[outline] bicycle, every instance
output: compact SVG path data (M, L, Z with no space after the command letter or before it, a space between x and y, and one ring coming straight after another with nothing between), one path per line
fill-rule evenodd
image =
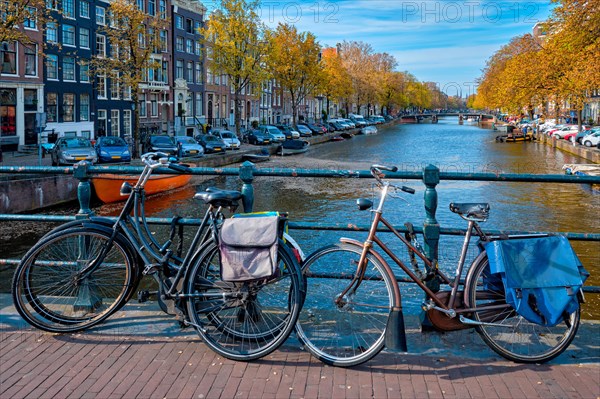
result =
M422 308L435 328L446 331L475 327L487 345L501 356L516 362L533 363L548 361L562 353L575 337L580 321L580 309L564 316L562 322L553 327L544 327L528 321L516 313L506 300L502 282L497 286L490 284L491 273L484 243L502 239L525 238L533 236L487 236L478 225L489 217L489 204L450 204L450 210L469 222L455 275L449 278L438 268L437 261L429 260L418 243L410 225L405 237L382 216L386 198L398 192L414 193L415 189L395 185L385 180L382 170L395 172L397 168L373 164L370 171L381 191L381 196L377 205L367 238L364 242L341 237L340 242L317 250L307 258L303 266L307 294L296 328L298 338L309 352L326 364L345 367L354 366L370 360L386 346L406 352L401 296L397 279L386 259L373 248L375 244L407 274L409 280L417 284L426 295ZM376 236L380 223L388 229L408 248L412 270L384 243ZM466 277L461 280L470 241L473 235L478 236L480 253L466 270ZM373 208L372 200L360 199L356 201L361 211ZM446 283L451 289L439 291L429 288L435 282ZM417 257L425 264L425 271L419 268Z
M211 188L194 196L209 206L183 257L179 256L169 249L173 241L173 230L170 238L162 244L155 239L148 226L144 211L145 195L144 187L154 170L165 166L178 173L190 172L188 167L169 161L165 153L149 153L142 156L144 168L136 184L123 183L121 193L129 196L116 220L92 217L67 223L50 232L28 251L15 271L12 284L13 301L18 312L30 324L45 331L61 333L80 331L98 324L118 310L133 296L142 277L148 275L153 277L158 285L157 299L164 312L175 314L182 325L193 326L206 344L214 351L227 358L246 361L263 357L278 348L292 331L300 310L304 290L300 267L289 246L279 238L275 277L236 283L224 281L220 277L219 230L225 208L234 211L242 196L241 192ZM150 292L140 291L137 297L142 302L148 299Z

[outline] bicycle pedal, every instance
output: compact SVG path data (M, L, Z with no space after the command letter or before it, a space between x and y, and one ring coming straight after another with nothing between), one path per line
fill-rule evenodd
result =
M138 302L141 303L148 301L150 294L150 292L146 290L142 290L138 291Z
M158 264L148 264L150 265L146 265L143 271L143 275L149 275L158 272L160 265Z

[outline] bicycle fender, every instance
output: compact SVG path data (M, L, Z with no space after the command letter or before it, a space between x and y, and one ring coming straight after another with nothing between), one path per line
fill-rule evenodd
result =
M402 308L401 295L398 284L394 283L394 301L392 311L398 310L402 313ZM369 250L369 254L376 258L384 267L390 276L395 276L391 268L385 259L377 252L371 248ZM342 237L339 241L343 244L357 247L362 250L363 246L363 242L354 239Z
M478 264L484 261L487 257L487 253L483 250L473 261L470 266L467 274L465 280L464 287L470 287L471 281L475 278L474 275L475 270ZM464 292L464 296L463 300L468 308L472 308L473 305L470 301L470 293L465 288Z
M82 226L86 223L92 222L113 228L114 221L108 218L104 217L92 217L88 219L80 219L67 222L54 228L44 235L44 237L49 236L53 234L69 228Z

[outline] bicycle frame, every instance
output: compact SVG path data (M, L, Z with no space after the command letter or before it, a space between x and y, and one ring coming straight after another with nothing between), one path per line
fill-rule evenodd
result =
M374 217L367 238L362 244L363 249L358 263L356 272L348 286L336 299L336 304L341 305L346 294L355 292L360 285L366 273L367 255L372 251L373 243L377 244L426 294L436 305L435 309L454 317L459 313L468 313L473 309L465 309L453 310L459 292L460 280L463 270L470 241L474 230L476 235L483 241L488 241L489 239L474 220L469 220L467 230L455 276L452 280L444 274L438 267L389 223L383 216L383 208L390 186L390 182L383 182L380 200L376 209L372 210ZM429 268L434 271L436 277L441 278L442 282L448 284L451 288L450 297L447 304L441 299L401 260L394 253L388 246L377 237L377 230L380 223L387 227L409 250L416 254L425 264ZM399 288L396 280L392 280L395 285L394 291L399 293ZM382 257L377 258L383 261Z

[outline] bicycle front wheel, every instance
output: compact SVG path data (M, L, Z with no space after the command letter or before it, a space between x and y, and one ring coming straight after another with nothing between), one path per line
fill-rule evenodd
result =
M96 259L108 245L110 237L103 232L81 228L71 228L44 238L28 251L15 271L12 284L12 294L15 307L26 322L42 330L59 333L79 331L90 327L104 320L123 305L130 290L130 286L135 283L131 255L123 244L115 239L108 248L102 261L93 268L88 270L90 263Z
M504 358L521 363L541 363L546 362L560 355L569 345L575 337L580 321L580 313L579 309L570 314L565 314L563 321L555 326L551 327L544 326L533 323L518 315L512 307L506 302L503 284L499 280L491 278L488 258L486 256L474 266L474 271L467 288L467 297L470 302L468 306L474 310L473 319L484 324L476 326L478 332L489 347Z
M340 244L325 247L312 254L303 265L303 273L307 287L307 295L296 328L298 336L309 352L326 364L345 367L354 366L370 360L383 349L387 322L393 303L393 281L382 264L373 255L368 255L365 276L357 290L347 293L338 303L336 301L349 284L357 270L362 248L349 245Z
M188 316L205 343L215 352L231 360L249 361L263 357L277 349L287 338L293 329L299 315L304 290L300 268L284 243L280 241L278 250L277 271L273 278L256 281L234 283L222 281L220 274L219 250L214 242L206 249L194 266L186 285L186 293L188 297Z

